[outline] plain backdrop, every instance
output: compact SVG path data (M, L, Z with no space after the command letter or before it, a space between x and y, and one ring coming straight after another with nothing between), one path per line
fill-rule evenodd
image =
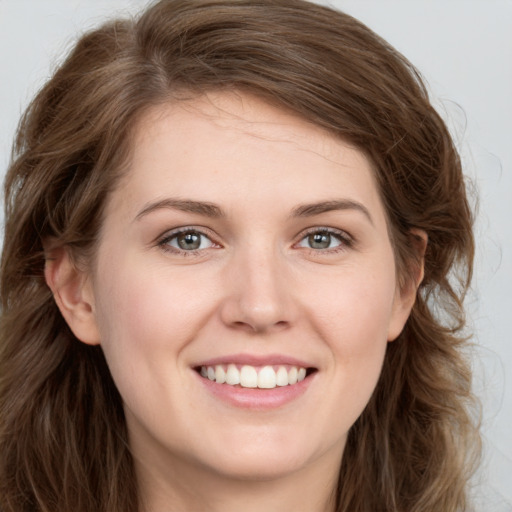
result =
M328 3L357 17L390 42L419 68L429 85L435 105L448 123L461 152L466 173L476 191L479 205L476 228L477 242L476 272L473 290L467 304L477 345L474 356L475 388L483 404L483 429L485 440L484 462L478 478L479 511L512 511L512 347L509 331L509 322L512 316L512 0L334 0ZM134 13L147 4L147 0L0 0L0 172L3 177L8 164L11 143L19 117L33 95L44 82L80 33L115 15Z

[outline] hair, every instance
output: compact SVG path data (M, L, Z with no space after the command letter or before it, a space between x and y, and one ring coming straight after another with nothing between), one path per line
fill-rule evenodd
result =
M359 148L370 158L386 212L400 281L405 286L418 263L412 229L424 230L428 235L423 280L407 324L398 339L388 346L380 379L369 403L350 431L340 467L336 511L446 512L467 510L467 484L480 448L474 397L471 392L463 300L471 279L474 248L472 217L458 155L445 124L433 108L418 72L401 54L357 20L345 14L301 0L161 0L137 17L112 21L82 36L66 59L34 99L20 122L5 183L5 238L1 263L0 378L0 509L4 512L138 512L138 495L121 399L110 375L101 347L85 345L76 339L62 317L44 278L44 241L52 239L86 262L94 253L106 200L128 163L136 122L149 107L217 91L243 91L295 113Z

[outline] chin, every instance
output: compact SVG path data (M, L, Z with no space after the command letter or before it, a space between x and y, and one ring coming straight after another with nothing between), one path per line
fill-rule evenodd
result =
M306 466L305 461L294 459L285 459L284 457L276 458L265 458L260 457L248 458L245 460L229 460L222 464L217 464L213 469L216 473L232 480L249 481L268 481L282 479Z
M250 438L239 444L234 442L224 447L221 453L212 453L211 458L208 465L217 473L233 479L251 481L261 481L279 479L296 472L307 466L319 451L308 445L298 438L295 442L289 438L285 443L282 439L269 439L270 435L260 434L253 443Z

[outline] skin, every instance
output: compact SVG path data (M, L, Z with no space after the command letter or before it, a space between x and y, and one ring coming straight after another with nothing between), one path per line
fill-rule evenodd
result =
M332 498L348 430L364 409L378 381L387 344L399 335L412 308L417 284L398 290L393 250L387 231L386 217L369 162L363 153L306 121L248 95L218 93L190 101L156 107L146 113L137 127L130 168L109 198L94 266L86 272L75 267L64 248L57 248L46 270L46 278L70 327L83 343L101 344L122 398L145 511L157 512L180 510L214 511L255 510L333 510ZM232 354L297 357L315 370L302 394L282 407L258 410L230 405L209 392L194 368L203 361ZM198 251L180 250L172 231L184 227L204 233ZM216 218L206 211L185 211L169 204L169 199L214 203L224 214ZM319 231L331 237L327 248L311 247L310 233ZM342 209L316 208L297 216L297 209L306 204L344 203Z

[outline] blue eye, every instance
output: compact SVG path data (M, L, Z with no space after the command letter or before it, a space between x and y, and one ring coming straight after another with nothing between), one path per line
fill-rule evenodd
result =
M186 230L169 236L162 240L161 245L168 246L180 251L195 251L205 249L212 247L213 243L207 236L202 233L195 230Z
M299 247L303 247L315 250L324 250L340 248L342 246L346 246L350 245L350 241L347 236L340 233L331 231L326 229L320 229L309 233L301 239L298 245Z

